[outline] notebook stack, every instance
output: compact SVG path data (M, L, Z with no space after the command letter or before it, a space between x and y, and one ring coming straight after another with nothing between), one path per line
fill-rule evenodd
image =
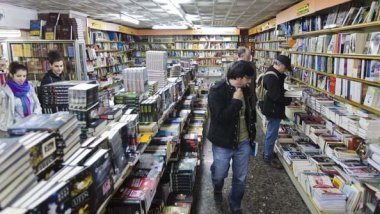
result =
M125 91L130 92L135 92L139 94L144 93L148 90L148 78L147 69L144 67L135 67L133 68L125 68L123 71L124 85Z

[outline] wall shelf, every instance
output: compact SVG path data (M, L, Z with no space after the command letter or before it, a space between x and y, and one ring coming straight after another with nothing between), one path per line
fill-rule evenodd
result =
M361 59L376 60L380 60L380 55L375 55L357 54L331 54L325 53L307 52L289 51L287 51L288 53L293 54L302 54L307 55L324 56L329 57L344 58Z
M356 102L351 101L331 93L327 91L311 85L297 78L291 77L291 79L295 81L305 85L315 90L330 96L335 99L343 103L349 104L356 107L363 109L369 112L371 112L379 116L380 116L380 110L370 107L366 106Z
M294 65L293 67L309 71L313 72L318 74L327 76L332 77L346 79L354 81L363 83L367 85L375 86L376 87L380 87L380 83L379 82L375 82L362 79L358 78L341 75L337 75L330 72L323 72L308 68L302 66Z
M378 28L380 25L380 21L375 21L375 22L356 24L358 25L352 25L334 28L308 32L297 34L292 35L292 37L296 38L298 37L315 36L313 35L330 34L337 33L339 32L352 30L363 29Z

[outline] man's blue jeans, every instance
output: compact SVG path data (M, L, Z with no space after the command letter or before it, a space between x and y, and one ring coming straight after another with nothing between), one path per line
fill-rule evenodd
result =
M249 161L251 150L251 146L249 140L246 140L241 142L236 150L219 147L220 146L212 145L213 157L213 162L211 166L211 172L212 180L214 187L214 191L221 192L224 184L224 179L227 177L231 159L232 159L232 173L233 171L232 187L229 196L229 202L231 206L231 209L235 210L240 209L241 201L243 197L244 193Z
M278 137L278 133L280 125L281 119L279 119L267 117L268 122L267 127L265 139L264 148L264 160L269 161L271 161L274 157L274 149L275 141L276 141Z

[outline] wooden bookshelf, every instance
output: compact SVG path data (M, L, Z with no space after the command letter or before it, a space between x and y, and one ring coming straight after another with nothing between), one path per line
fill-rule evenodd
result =
M173 44L176 42L135 42L135 44Z
M178 51L236 51L236 49L169 49L167 50Z
M380 116L380 110L370 107L366 106L356 102L351 101L331 93L327 91L311 85L297 78L292 77L290 78L297 82L298 82L307 86L315 90L330 96L331 97L343 103L349 104L358 108L360 108L372 113L376 114L376 115Z
M231 43L238 43L238 41L233 41L217 40L207 40L209 41L201 40L178 40L174 42L177 43L203 43L212 42Z
M283 158L282 155L277 152L278 155L277 156L284 168L290 179L295 187L299 193L301 197L309 209L312 214L321 214L324 213L320 211L314 202L310 197L305 191L301 185L298 181L294 174L292 169L286 162Z
M273 40L263 41L255 41L252 43L268 43L283 42L287 42L287 40L281 39L277 40Z
M355 30L362 29L367 29L376 28L378 29L380 25L380 21L374 21L376 22L364 23L340 27L335 28L327 29L302 33L292 35L293 38L311 36L325 34L331 34L340 32L345 31Z
M129 50L114 50L110 49L108 50L94 50L98 53L105 52L131 52L132 50L133 49Z
M275 52L283 52L288 50L280 50L266 49L253 49L256 51L262 51Z
M140 155L139 156L135 158L133 162L128 164L123 171L119 179L115 182L114 186L114 190L112 194L105 200L99 208L97 212L97 214L102 214L106 213L106 208L112 198L130 174L132 172L133 168L137 163L139 159L141 154L143 154L152 139L152 137L156 135L156 131L155 133L152 133L152 136L148 143L140 143L138 149ZM186 92L191 87L187 86L184 91L183 96L179 97L177 101L173 102L163 113L161 117L157 122L158 130L164 122L174 110L176 105L184 99ZM157 185L154 189L155 192L157 187ZM149 204L148 209L150 206ZM168 159L170 158L169 156Z
M378 87L380 87L380 82L378 82L370 81L359 78L351 77L343 75L337 75L330 72L324 72L316 70L310 68L302 67L304 66L293 65L293 67L309 71L322 75L323 75L331 77L340 78L354 81L363 83L364 84L373 86Z
M300 54L307 55L322 56L329 57L344 58L361 59L376 60L380 60L380 55L375 55L357 54L330 54L326 53L308 52L307 52L289 51L285 51L291 54Z

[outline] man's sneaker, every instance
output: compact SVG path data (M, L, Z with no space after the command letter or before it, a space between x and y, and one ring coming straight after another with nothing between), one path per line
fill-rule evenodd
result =
M214 191L214 201L217 203L222 203L223 201L223 196L222 191Z

